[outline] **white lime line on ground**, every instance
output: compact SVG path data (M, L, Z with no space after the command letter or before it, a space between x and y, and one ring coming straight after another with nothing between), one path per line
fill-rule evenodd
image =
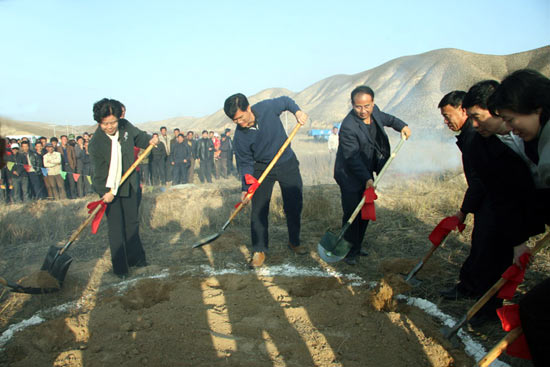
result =
M367 282L358 275L353 273L342 273L328 269L309 267L297 267L291 264L284 264L272 266L265 266L259 269L243 269L242 265L229 263L224 269L216 269L209 265L201 265L197 268L191 268L178 272L177 275L192 274L201 273L208 276L217 276L230 274L243 275L255 273L262 276L310 277L321 277L325 278L334 277L347 279L353 287L367 284L372 289L378 282ZM81 309L85 303L85 298L80 299L47 309L39 311L30 318L12 325L0 335L0 350L12 338L14 334L30 326L39 324L47 320L43 317L57 315L67 311ZM444 313L433 303L424 299L397 294L396 298L406 301L410 305L420 308L431 316L438 319L447 326L451 327L455 325L456 321L453 317ZM463 330L459 330L457 334L465 346L465 352L477 361L481 359L486 353L485 348L474 340ZM117 287L120 294L141 279L160 279L167 278L170 274L168 269L164 269L158 274L129 279L112 285L107 288ZM494 367L510 367L509 365L497 359L489 366Z

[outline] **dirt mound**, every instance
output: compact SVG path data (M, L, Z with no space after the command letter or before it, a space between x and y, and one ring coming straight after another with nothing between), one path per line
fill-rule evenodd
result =
M60 285L58 281L50 274L46 271L39 271L27 276L21 278L17 283L24 287L38 288L45 289L55 289L55 288L59 289Z
M210 277L182 276L165 279L145 279L135 282L124 293L114 288L97 294L92 311L73 310L34 327L30 327L16 334L0 355L0 362L11 366L48 365L68 367L113 365L122 366L169 366L178 365L201 366L227 365L232 366L394 366L411 365L450 366L457 361L470 361L461 350L449 352L399 309L392 297L395 292L392 279L383 279L377 293L362 287L352 288L335 278L266 276L248 273ZM387 310L391 312L373 312L372 308Z

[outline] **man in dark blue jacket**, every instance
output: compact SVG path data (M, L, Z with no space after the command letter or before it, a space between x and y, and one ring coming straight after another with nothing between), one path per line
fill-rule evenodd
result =
M249 174L258 179L275 156L287 138L286 134L279 116L283 111L290 111L295 115L299 124L304 125L308 118L307 114L301 111L297 104L289 97L282 97L262 101L251 107L245 95L239 93L231 96L225 100L224 110L227 116L238 125L234 137L234 149L242 181L242 192L241 199L244 204L248 203L247 194L250 185L245 180L245 175ZM288 248L297 254L303 255L307 253L300 245L300 232L302 204L302 181L297 158L289 145L263 182L257 189L252 199L251 231L252 245L254 253L251 263L252 268L263 265L268 247L268 218L270 201L274 184L278 181L281 189L289 236Z
M361 200L365 190L373 185L374 171L377 175L391 154L389 140L383 127L391 127L408 138L412 132L402 120L381 111L374 103L374 92L369 86L359 86L352 91L351 95L352 109L344 119L339 132L339 141L334 170L334 178L340 187L343 212L342 224L345 224ZM369 220L364 220L357 216L343 237L353 245L344 261L350 265L356 265L358 255L367 256L366 252L361 249L363 239Z
M187 183L187 178L188 168L190 164L191 154L191 149L188 144L184 142L184 135L180 133L177 138L177 141L172 147L170 155L170 160L172 167L173 178L172 179L172 185L183 184Z

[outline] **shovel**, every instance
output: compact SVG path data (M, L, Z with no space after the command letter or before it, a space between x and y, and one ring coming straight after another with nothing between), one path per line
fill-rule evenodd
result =
M451 340L462 326L468 321L508 282L508 280L502 277L484 294L452 328L444 327L440 330L443 335L448 339ZM534 255L538 252L550 242L550 233L547 233L543 238L538 241L531 251L531 253L534 257Z
M41 267L41 270L45 276L52 276L58 283L60 287L27 287L12 283L0 277L0 284L10 288L14 292L35 294L55 292L59 290L62 285L69 267L73 259L68 255L65 252L78 237L82 231L94 218L101 208L99 204L90 214L82 224L75 230L66 244L62 248L52 245L49 249L45 259ZM150 144L124 174L121 178L120 185L126 180L139 164L150 152L154 145Z
M240 211L243 207L243 201L239 202L227 221L225 222L220 231L216 233L203 238L199 241L191 246L193 248L197 248L205 245L212 242L222 235L225 230ZM275 156L257 181L260 185L276 163L298 131L302 125L298 123L287 138ZM251 199L254 193L248 193L246 196L247 199Z
M448 238L448 234L440 245L432 245L430 249L426 254L420 261L405 277L405 281L414 287L419 285L423 282L415 277L416 273L417 274L439 246L444 246Z
M365 197L363 197L354 211L342 228L338 234L337 234L329 230L325 233L317 247L319 255L326 263L333 263L342 260L347 255L353 245L342 238L363 207L365 201ZM406 140L403 136L400 141L386 162L374 181L373 186L376 187L385 172Z

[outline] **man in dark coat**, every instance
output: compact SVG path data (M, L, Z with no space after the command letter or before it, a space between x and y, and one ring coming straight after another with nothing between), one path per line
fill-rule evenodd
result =
M186 137L185 142L189 147L191 154L190 158L189 159L190 163L188 167L187 180L188 183L193 183L194 179L195 171L195 161L197 154L197 142L194 138L194 134L192 131L188 131Z
M63 161L62 166L62 170L68 173L65 179L65 188L67 195L70 199L74 199L78 196L77 191L76 184L72 175L72 174L76 172L76 155L74 147L69 144L68 138L65 134L60 137L61 144L56 147L56 150L61 154Z
M152 185L166 185L166 181L167 181L165 176L166 170L165 168L167 156L166 149L163 143L159 139L159 143L152 149L150 157L150 161L152 177ZM158 134L154 132L153 136L158 138Z
M286 96L262 101L252 106L243 94L238 93L227 98L224 105L224 113L238 125L234 138L234 146L242 182L242 188L241 199L244 206L249 200L247 196L250 185L246 180L246 174L250 175L257 179L260 177L286 140L287 136L279 116L283 111L289 111L294 114L299 124L304 125L307 121L308 117L291 98ZM281 189L284 210L287 221L289 240L287 246L294 254L305 255L308 251L300 244L301 216L303 201L302 192L303 186L297 158L290 146L288 146L263 182L257 189L252 197L251 234L252 245L254 253L250 264L253 268L263 266L268 248L268 218L270 201L274 185L277 181Z
M205 180L210 183L212 182L212 166L209 161L213 161L214 153L214 145L212 141L208 135L208 131L204 130L202 133L202 138L198 141L197 152L197 160L200 163L199 178L201 182L204 182Z
M334 178L340 187L343 212L342 224L345 224L361 200L364 192L368 188L373 186L374 172L378 173L391 155L389 140L383 127L390 127L399 132L407 138L412 134L407 125L401 120L394 116L382 112L374 102L374 92L369 86L359 86L352 91L351 95L352 109L345 118L342 123L339 134L339 141L334 170ZM344 238L353 245L344 261L350 265L356 265L358 255L364 256L368 255L361 248L368 221L358 216L345 233Z
M476 134L470 140L466 158L485 189L481 203L474 212L474 227L470 252L460 271L459 295L463 294L478 297L484 294L501 276L504 271L513 263L515 247L521 245L531 236L544 232L544 225L541 219L537 217L533 208L535 193L535 185L525 161L514 150L514 143L509 139L511 130L500 117L491 115L486 102L498 86L498 81L488 80L474 84L463 98L462 107L466 110ZM496 309L502 306L502 299L494 297L469 321L474 327L492 319L497 321ZM457 299L456 294L451 293L451 298Z
M11 145L12 156L11 157L13 162L15 163L10 171L12 176L11 176L13 188L13 199L14 203L23 202L30 200L29 186L29 182L28 175L23 166L27 164L26 159L20 151L20 146L16 143Z
M95 103L93 108L94 120L98 122L98 127L89 144L89 151L92 164L94 168L92 180L93 188L108 205L106 211L113 272L121 278L127 276L130 266L147 266L145 254L139 235L139 175L135 171L120 185L121 177L130 167L134 161L134 147L145 148L150 144L158 144L158 136L152 137L135 127L128 121L121 118L122 110L121 103L115 100L105 98Z
M21 141L21 149L22 163L24 163L24 166L30 185L27 189L32 189L32 196L37 200L43 198L42 186L40 180L40 168L42 164L41 157L35 152L30 149L30 145L28 141ZM26 195L30 200L31 196L30 192Z
M174 145L172 145L170 157L169 157L172 168L173 176L172 181L172 185L184 184L187 183L187 178L188 168L190 164L191 150L188 144L184 143L184 134L179 134L177 141Z

